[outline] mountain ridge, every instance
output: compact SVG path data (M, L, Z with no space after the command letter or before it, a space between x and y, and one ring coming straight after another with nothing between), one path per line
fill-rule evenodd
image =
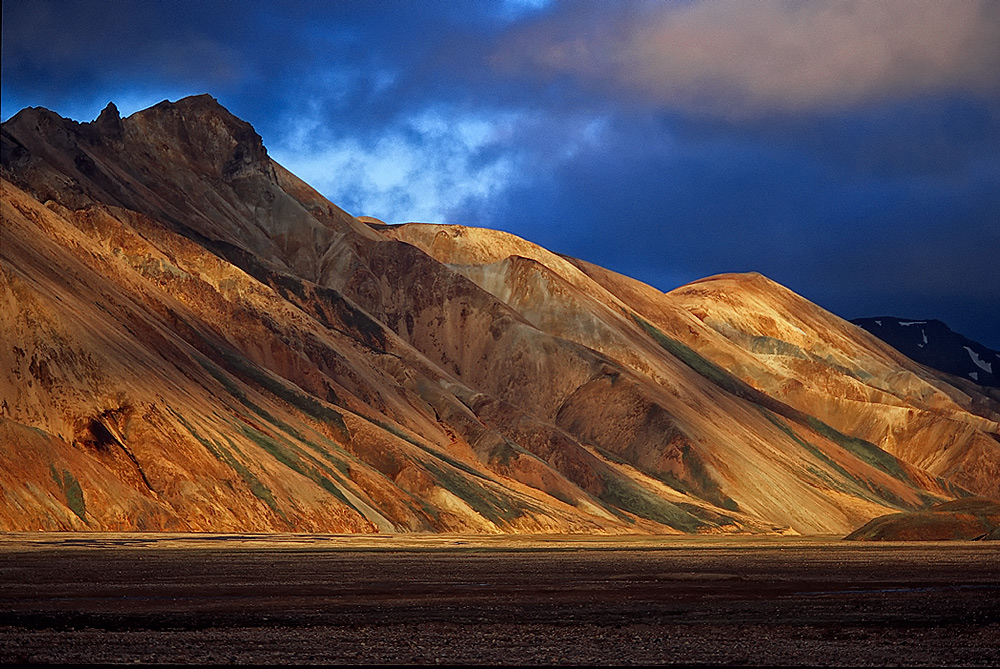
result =
M753 532L844 533L887 511L912 510L972 493L996 496L998 408L991 398L959 389L879 347L865 333L751 275L737 281L762 319L716 318L721 301L694 303L734 276L712 277L666 295L639 282L496 231L458 226L383 226L345 213L269 158L258 134L207 95L159 105L122 119L111 105L92 124L75 124L45 110L19 114L3 125L3 328L13 346L0 352L0 457L5 461L0 526L9 529L204 529L258 531ZM843 402L821 416L831 387L877 399L857 424ZM806 385L799 368L759 347L795 353L826 375L828 386ZM891 438L900 411L914 415L908 451ZM783 322L771 312L783 300L791 311ZM940 435L950 440L949 457L940 457Z

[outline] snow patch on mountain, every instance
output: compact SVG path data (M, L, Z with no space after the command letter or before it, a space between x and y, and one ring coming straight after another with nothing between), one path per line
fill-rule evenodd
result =
M963 346L968 353L974 364L988 373L992 374L992 363L983 361L979 355L968 346Z

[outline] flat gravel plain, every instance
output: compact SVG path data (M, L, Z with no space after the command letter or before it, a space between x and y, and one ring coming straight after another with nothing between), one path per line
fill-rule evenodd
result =
M897 666L1000 665L1000 544L978 542L922 543L860 543L799 539L741 540L654 538L529 538L391 537L378 539L324 536L0 534L0 663L163 663L386 664L707 664Z

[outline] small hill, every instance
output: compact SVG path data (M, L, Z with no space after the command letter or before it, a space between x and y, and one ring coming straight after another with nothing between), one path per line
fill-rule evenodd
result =
M1000 501L986 498L966 498L936 505L922 511L890 514L873 519L844 539L853 541L932 541L955 540L1000 540Z

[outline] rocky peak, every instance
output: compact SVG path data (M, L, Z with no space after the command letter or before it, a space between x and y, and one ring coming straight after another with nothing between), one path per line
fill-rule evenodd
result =
M256 174L270 175L272 169L261 137L250 124L234 116L211 95L199 95L181 99L176 102L164 101L123 120L114 102L109 103L94 122L80 123L62 117L44 108L26 108L4 123L5 134L21 142L30 140L27 145L34 152L40 149L39 140L57 153L74 154L79 153L81 142L93 146L115 147L117 160L129 160L135 149L142 147L142 153L152 157L157 165L164 166L181 161L179 166L209 178L235 179ZM5 156L5 164L12 156Z
M179 151L188 161L190 165L204 168L207 176L234 179L269 170L270 166L263 140L250 124L234 116L213 97L207 94L184 98L173 103L164 101L146 110L136 113L128 119L149 143L159 146L165 144Z
M96 120L85 125L88 130L88 138L92 143L115 144L120 144L124 137L124 126L119 111L114 102L109 102L99 115Z
M79 124L71 119L65 118L43 107L28 107L20 111L3 124L4 135L13 138L18 138L19 143L24 138L39 138L58 149L70 150L76 147L79 139Z

